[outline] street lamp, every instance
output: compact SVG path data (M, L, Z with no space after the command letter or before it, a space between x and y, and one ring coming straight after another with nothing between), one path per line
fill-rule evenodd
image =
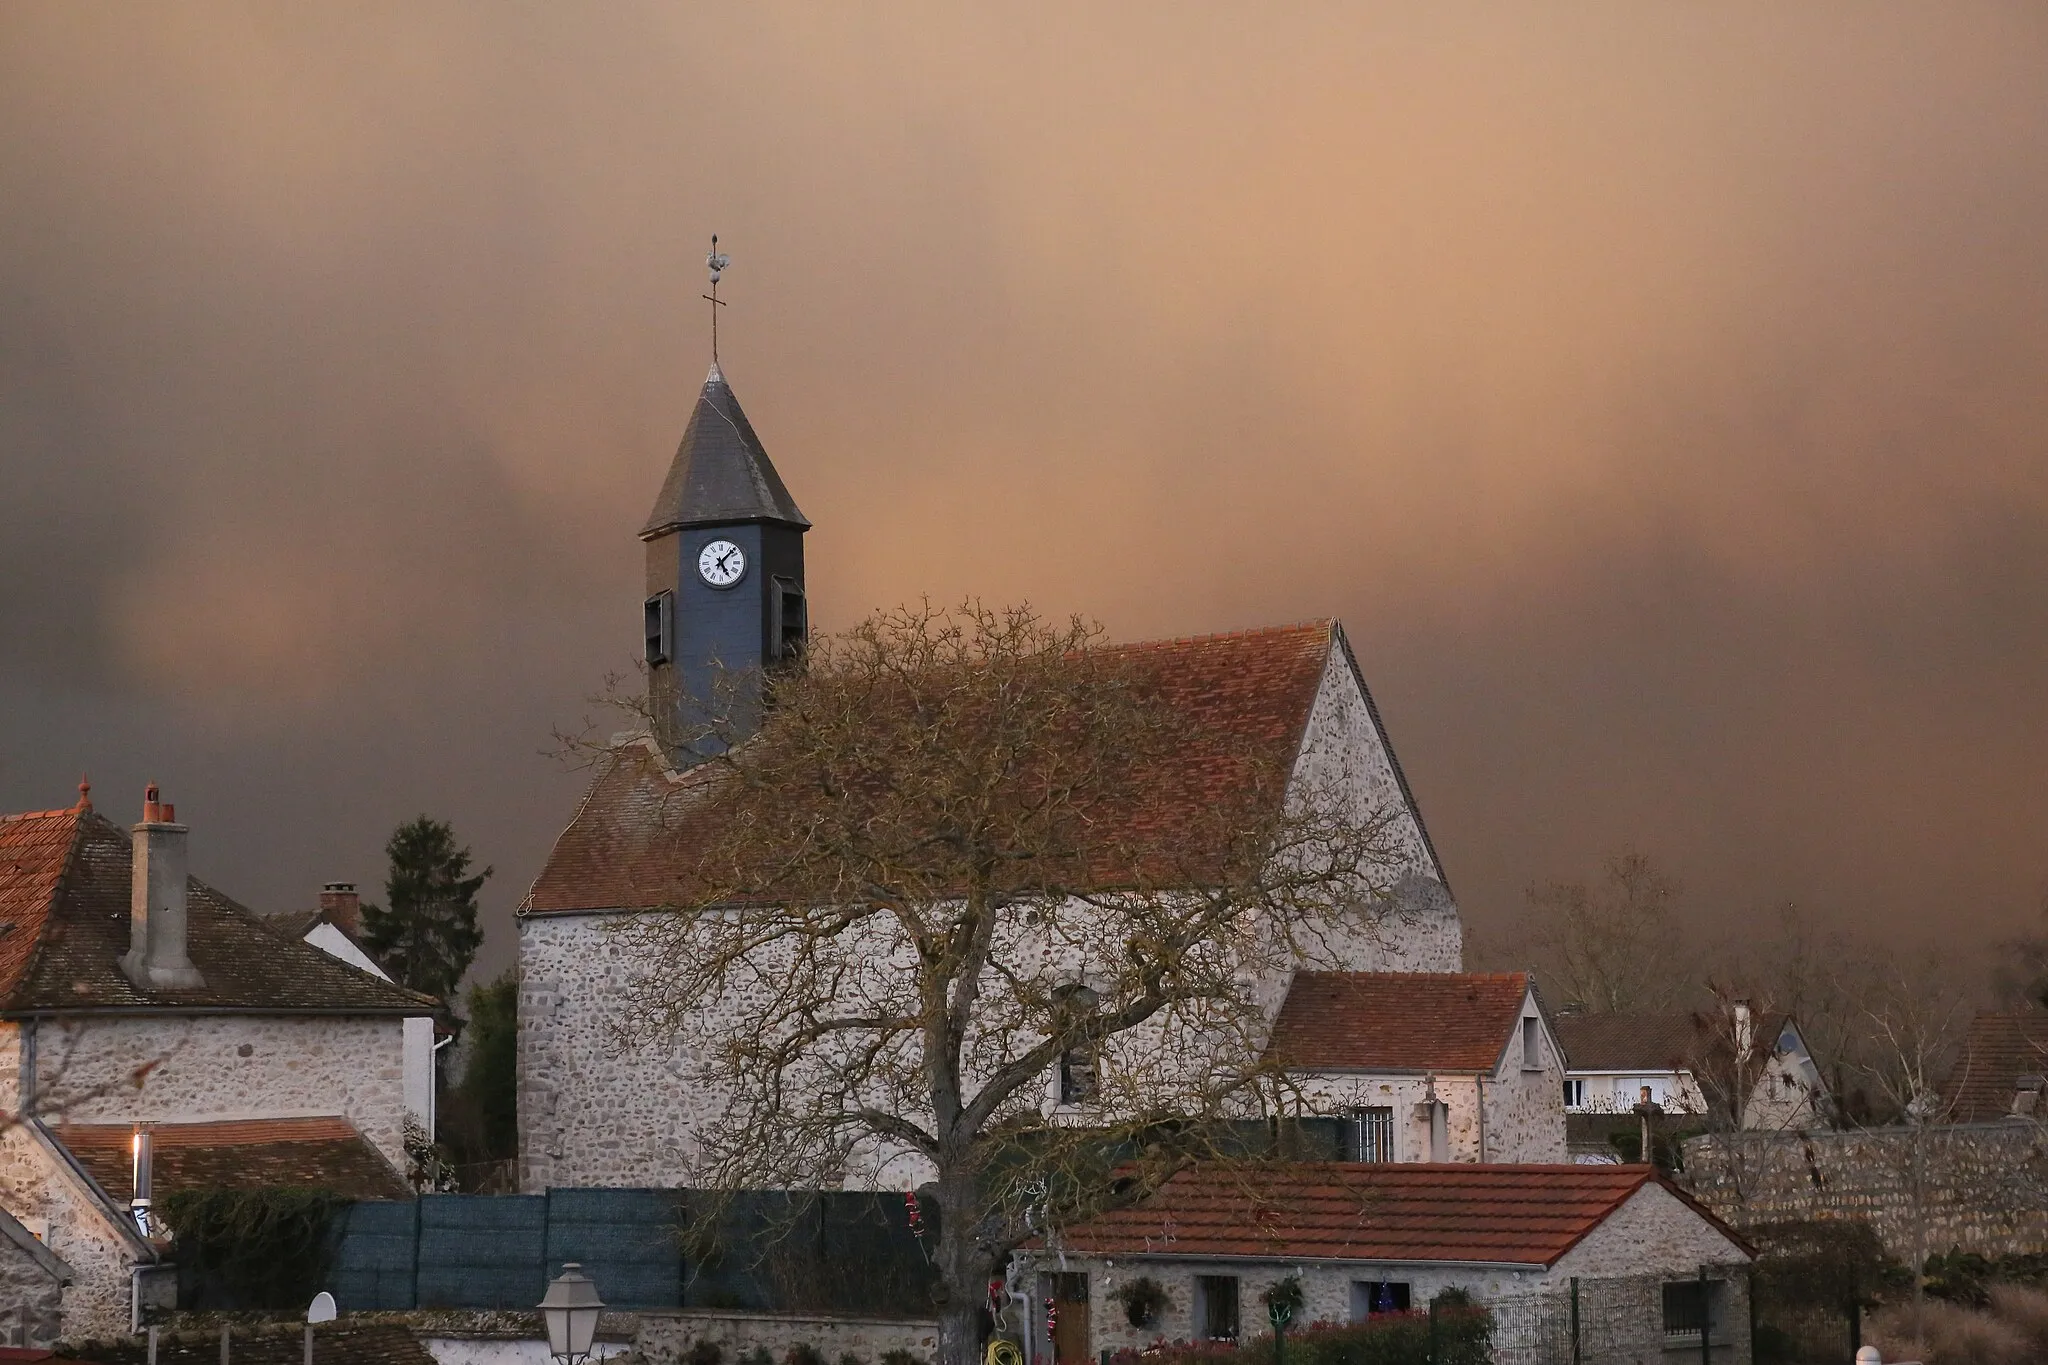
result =
M549 1284L546 1295L538 1306L545 1320L551 1356L565 1365L578 1365L589 1358L600 1314L604 1306L592 1280L583 1273L579 1263L564 1263L562 1274Z

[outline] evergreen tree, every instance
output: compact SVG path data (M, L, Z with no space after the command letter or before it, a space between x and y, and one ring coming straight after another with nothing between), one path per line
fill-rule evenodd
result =
M385 888L388 908L365 903L362 918L366 948L398 984L450 1002L483 937L477 921L476 894L494 869L487 867L470 876L471 851L457 844L451 825L423 815L396 828L386 847L390 867Z
M469 1058L461 1084L463 1099L474 1119L479 1150L471 1160L498 1160L517 1155L516 1070L518 969L510 968L493 981L472 986L469 992L468 1048Z

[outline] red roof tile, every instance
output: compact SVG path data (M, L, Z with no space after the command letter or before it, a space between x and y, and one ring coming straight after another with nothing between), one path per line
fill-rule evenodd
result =
M1302 1163L1239 1168L1203 1167L1177 1175L1148 1201L1068 1229L1061 1240L1068 1251L1099 1255L1489 1263L1549 1267L1646 1184L1657 1182L1742 1248L1734 1234L1647 1166Z
M1959 1122L1991 1121L2011 1114L2019 1076L2048 1074L2048 1012L2032 1011L1978 1013L1972 1021L1958 1058L1941 1092L1954 1105L1952 1117Z
M159 1198L181 1190L284 1187L317 1188L359 1199L409 1198L410 1191L397 1171L344 1117L307 1117L152 1125L152 1193ZM57 1129L58 1140L79 1160L105 1192L123 1205L132 1195L132 1126L127 1124L71 1124Z
M1256 762L1292 764L1334 643L1342 640L1335 623L1322 623L1121 646L1115 651L1137 660L1165 703L1179 715L1183 740L1171 768L1146 774L1147 799L1117 816L1128 843L1167 849L1226 793L1238 790ZM677 777L650 747L633 744L604 763L522 907L539 912L657 906L678 898L693 822L715 814L715 796L702 768Z
M0 816L0 926L0 999L13 991L30 968L53 911L62 874L72 854L86 808L82 806L69 809Z
M188 879L188 953L205 980L202 988L176 991L142 990L121 971L119 961L129 947L132 852L131 836L86 805L72 809L0 817L0 919L12 927L0 931L0 1015L129 1007L417 1015L431 1013L436 1002L350 966L307 943L283 939L245 908L196 878Z
M1297 972L1277 1020L1268 1051L1292 1069L1307 1071L1491 1071L1515 1035L1528 987L1528 974L1380 973Z

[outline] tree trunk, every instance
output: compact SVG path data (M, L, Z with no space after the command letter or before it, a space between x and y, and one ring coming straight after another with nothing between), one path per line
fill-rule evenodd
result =
M943 1295L938 1314L939 1334L936 1365L977 1365L981 1358L982 1313L992 1269L976 1238L981 1213L971 1180L941 1178L936 1194L940 1215L936 1263Z

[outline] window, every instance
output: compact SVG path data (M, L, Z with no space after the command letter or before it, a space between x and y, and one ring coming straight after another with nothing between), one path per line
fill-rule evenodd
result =
M1059 1063L1059 1095L1061 1104L1085 1103L1096 1099L1098 1092L1095 1058L1091 1050L1077 1047L1063 1050Z
M1524 1017L1521 1022L1522 1030L1522 1066L1524 1070L1541 1070L1541 1059L1539 1021L1534 1017Z
M1196 1319L1201 1337L1210 1340L1236 1341L1239 1336L1239 1280L1230 1276L1197 1276L1195 1285Z
M674 620L673 606L674 596L672 592L664 591L646 599L644 606L645 636L645 661L652 666L669 662L673 654L673 640Z
M1667 1339L1680 1338L1699 1339L1710 1324L1710 1299L1713 1283L1704 1279L1664 1284L1662 1288L1664 1331Z
M1563 1082L1563 1103L1569 1109L1583 1108L1585 1104L1585 1082L1581 1079L1568 1079Z
M776 661L793 660L802 654L807 638L807 616L804 589L795 579L775 575L771 597L772 617L770 639L771 658Z
M1358 1322L1380 1314L1409 1312L1411 1305L1411 1285L1405 1282L1379 1281L1353 1281L1350 1288L1351 1308L1351 1321Z
M1338 1160L1354 1162L1391 1162L1395 1160L1393 1108L1389 1107L1352 1108L1338 1128Z

